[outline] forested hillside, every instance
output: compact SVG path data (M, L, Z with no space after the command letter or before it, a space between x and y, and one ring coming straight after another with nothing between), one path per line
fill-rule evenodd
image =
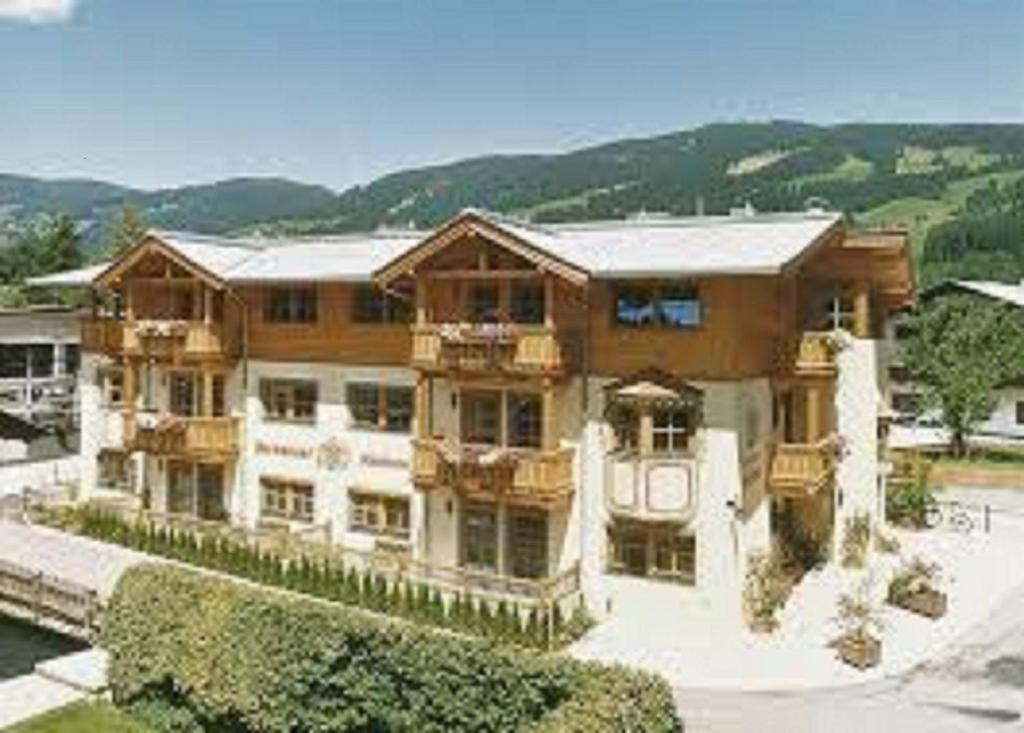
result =
M0 236L15 240L25 221L59 209L79 220L87 245L104 241L106 221L128 200L150 225L215 233L311 234L363 230L383 226L431 226L469 205L545 221L627 217L642 211L685 215L725 213L748 202L759 210L793 210L816 204L847 212L858 223L908 226L913 234L923 281L949 276L1018 278L1024 274L1024 233L1021 204L1024 187L1024 125L861 125L820 126L792 122L717 124L650 138L620 141L558 155L491 156L393 174L337 194L325 188L272 179L242 179L150 193L84 181L49 182L0 176Z

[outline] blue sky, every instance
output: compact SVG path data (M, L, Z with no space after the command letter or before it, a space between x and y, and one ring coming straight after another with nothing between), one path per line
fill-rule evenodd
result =
M341 188L402 168L494 152L558 151L626 136L643 136L720 120L802 119L812 121L1024 121L1024 0L520 0L365 0L0 0L0 171L50 176L88 176L148 187L214 180L235 175L280 175Z

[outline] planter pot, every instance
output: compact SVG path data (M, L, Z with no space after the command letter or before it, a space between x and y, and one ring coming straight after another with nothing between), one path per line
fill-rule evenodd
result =
M837 646L840 659L845 663L858 669L864 670L879 665L881 658L881 642L873 637L865 635L847 635L837 639Z
M897 596L890 592L888 602L893 605L932 619L938 619L945 615L947 608L947 596L943 592L928 588L912 594L904 594Z
M754 618L749 623L749 627L752 632L760 634L769 634L776 630L777 622L772 618Z

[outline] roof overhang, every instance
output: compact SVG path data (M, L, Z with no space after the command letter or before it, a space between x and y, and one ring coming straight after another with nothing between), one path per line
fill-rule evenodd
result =
M101 289L112 289L116 287L125 273L147 256L156 253L184 269L198 279L217 289L226 288L226 282L217 275L180 252L155 233L149 232L137 243L130 248L98 275L93 282L94 287Z
M558 257L542 247L510 231L499 223L475 211L464 211L414 246L377 270L373 274L373 280L385 289L402 276L416 276L417 267L433 256L459 240L469 236L479 236L533 263L540 269L558 276L575 285L585 285L589 278L589 273L578 266Z

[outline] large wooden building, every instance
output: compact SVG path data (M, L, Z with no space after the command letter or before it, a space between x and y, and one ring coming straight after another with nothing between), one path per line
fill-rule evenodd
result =
M879 464L880 373L877 344L889 312L907 306L913 294L906 238L900 233L853 233L838 215L821 212L684 219L652 218L544 227L468 210L432 232L401 232L266 245L153 232L121 258L86 278L96 295L94 314L83 323L82 437L87 495L111 489L128 492L152 510L253 526L277 525L369 552L405 553L426 567L454 568L510 595L551 579L572 578L593 614L625 613L639 605L697 596L721 618L738 617L746 560L776 539L834 543L832 529L857 512L877 518L885 507Z

